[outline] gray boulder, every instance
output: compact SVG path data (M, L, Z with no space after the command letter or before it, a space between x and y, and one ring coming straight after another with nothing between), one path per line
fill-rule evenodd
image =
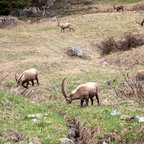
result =
M83 51L82 51L80 47L73 47L67 50L67 54L70 56L80 57L80 58L84 59Z
M57 21L57 17L53 17L48 20L49 21Z
M26 8L19 10L17 10L14 14L14 16L21 17L25 17L36 16L40 14L41 14L41 10L37 7L29 7L31 8Z
M73 144L75 143L71 140L67 138L60 138L58 141L65 144L67 143L68 144Z
M113 79L109 79L105 82L109 85L110 85L117 80Z
M0 24L1 26L10 25L15 25L18 21L19 20L15 17L0 17Z

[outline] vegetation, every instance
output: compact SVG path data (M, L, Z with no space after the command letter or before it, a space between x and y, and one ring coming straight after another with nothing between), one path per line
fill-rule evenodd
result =
M0 0L0 15L9 15L13 9L18 8L23 8L28 5L28 0Z
M7 92L3 90L0 90L0 103L1 109L0 107L1 119L0 135L4 138L0 138L0 143L5 143L5 142L10 140L14 142L18 142L21 141L21 143L29 143L31 142L36 143L40 143L49 144L58 143L58 138L60 138L66 136L67 132L68 128L67 130L66 122L62 116L47 109L46 107L35 104L33 104L28 100L20 96L14 96ZM43 116L38 118L36 117L29 117L30 114L40 114ZM13 136L16 132L18 134L12 139L9 138ZM34 120L38 121L34 123Z
M61 33L60 29L55 21L51 22L46 18L41 20L37 23L31 23L20 21L18 25L0 30L0 43L1 47L0 52L0 106L1 119L0 132L0 137L1 143L7 143L9 140L12 144L18 142L12 141L12 137L20 137L19 143L26 143L30 142L37 143L57 143L59 138L66 138L69 130L68 131L67 123L72 124L74 123L79 126L79 130L83 135L82 139L87 143L93 144L105 142L113 144L120 143L143 143L144 139L144 130L143 123L139 121L137 116L144 117L144 109L142 104L144 100L139 97L141 104L130 92L130 97L118 97L114 88L121 94L121 89L125 95L125 93L131 91L131 89L127 89L127 86L119 69L122 69L124 73L130 72L130 77L134 76L136 72L144 67L143 45L136 48L131 47L129 50L124 51L113 51L108 55L100 55L100 50L98 46L103 41L112 37L115 42L131 32L134 36L139 34L141 37L144 33L143 28L134 21L142 19L141 11L133 11L115 12L108 13L88 13L76 15L72 15L60 18L62 23L71 22L75 31L66 30L65 33ZM71 77L67 87L68 93L75 89L80 84L92 81L97 83L100 88L100 106L97 105L96 99L94 99L94 105L85 106L81 108L79 99L69 104L66 103L61 91L61 86L62 80L66 77ZM36 68L39 72L39 77L40 85L31 86L26 90L22 87L16 89L14 77L16 70L19 75L25 70L30 68ZM86 56L86 60L73 57L69 57L66 53L67 48L77 46L81 48ZM41 119L35 118L39 121L33 123L32 118L28 118L28 114L39 114L45 115ZM105 81L110 78L114 78L116 81L109 86ZM132 117L132 120L128 119L121 119L122 114ZM113 1L109 1L107 5L111 8ZM99 1L104 9L103 1ZM79 5L73 5L79 9ZM111 114L117 112L116 116ZM139 86L143 85L142 81Z
M138 46L142 46L143 44L143 36L138 35L134 35L130 33L126 35L125 34L124 38L120 38L123 40L115 40L112 38L108 38L110 39L105 40L100 44L99 48L100 50L102 55L107 54L109 54L113 52L120 51L124 51L129 50L133 48L137 48Z

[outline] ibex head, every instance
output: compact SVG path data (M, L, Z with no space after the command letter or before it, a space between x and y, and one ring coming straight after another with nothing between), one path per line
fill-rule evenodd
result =
M16 86L16 87L20 86L22 81L21 78L23 75L21 75L18 79L17 77L17 73L16 75L17 71L15 74Z
M60 26L60 21L59 19L57 27L58 26Z

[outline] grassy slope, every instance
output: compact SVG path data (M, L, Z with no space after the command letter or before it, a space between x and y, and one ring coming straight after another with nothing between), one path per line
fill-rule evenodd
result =
M23 134L27 139L21 140L24 141L20 143L27 143L31 142L36 143L43 143L47 144L52 143L58 143L58 138L65 137L67 133L67 128L66 123L63 117L58 114L53 112L46 108L46 107L31 103L29 100L24 98L20 96L14 96L8 93L3 90L0 90L0 95L1 103L0 101L1 109L1 120L0 135L2 136L6 134L12 135L14 131L15 132ZM36 119L34 118L28 118L27 116L30 114L39 114L37 113L43 114L43 118L35 118L38 120L36 124L32 124L32 119ZM0 139L1 144L2 143L6 142L6 137L2 139Z
M49 114L55 119L51 119L52 123L50 126L45 124L46 128L42 129L37 126L31 124L31 120L25 119L25 116L29 113L46 113L51 110L62 113L71 119L75 117L79 121L85 122L83 126L87 129L98 129L97 138L100 139L112 135L123 136L128 141L133 142L143 140L143 128L141 122L140 124L136 118L134 123L127 121L120 121L120 115L111 117L110 112L116 109L123 114L144 116L144 109L134 101L122 101L114 97L113 90L103 82L109 78L116 78L118 82L121 81L121 76L117 68L112 66L104 67L102 65L103 58L99 56L98 49L92 45L93 43L97 43L110 36L117 37L127 32L142 33L143 27L138 26L135 22L135 19L141 19L141 13L131 12L125 12L121 13L103 13L83 15L76 15L65 17L60 20L63 22L72 22L76 31L74 32L70 32L60 33L59 27L56 27L57 23L55 22L41 22L37 24L24 24L11 29L2 29L0 32L1 47L0 51L0 76L2 77L6 74L10 74L3 82L4 87L11 90L12 93L15 94L14 81L14 75L16 70L23 71L26 69L33 67L37 68L40 73L40 78L41 86L30 87L23 95L35 102L45 106L45 107L35 105L30 103L30 101L20 97L15 97L2 91L1 92L2 105L1 110L6 109L6 115L9 116L9 111L15 115L19 115L18 120L14 120L10 124L9 119L5 120L3 116L3 125L1 125L1 134L3 131L6 123L9 123L8 128L11 128L20 132L26 135L30 135L30 140L35 142L33 132L37 129L36 142L42 142L44 138L50 135L51 139L48 138L52 143L60 137L65 137L67 129L65 124L67 123L58 115L54 113ZM80 102L76 101L70 105L65 104L64 98L61 93L61 82L64 77L69 75L73 76L68 86L68 93L78 85L90 81L96 81L103 89L100 93L101 106L98 107L95 100L94 102L94 106L90 106L82 108L79 107ZM88 58L84 60L76 58L70 58L65 55L65 49L72 46L80 46ZM133 71L137 71L137 68L142 69L143 65L133 66ZM12 103L12 107L8 108L5 105L6 101ZM32 127L32 130L23 131L25 124L27 128L28 126ZM54 131L50 132L47 129L52 127L56 125ZM23 102L15 108L15 104L19 103ZM24 120L24 124L21 124L21 120ZM111 56L116 57L116 54L112 54ZM28 103L26 108L24 103ZM21 89L16 92L20 93ZM56 127L58 125L62 125L60 127ZM62 123L58 120L61 119ZM43 124L43 118L41 121ZM128 130L129 126L131 130Z

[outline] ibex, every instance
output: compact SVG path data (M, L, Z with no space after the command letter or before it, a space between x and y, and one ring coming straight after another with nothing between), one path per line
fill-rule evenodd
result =
M122 5L116 7L115 4L116 6L116 1L113 5L113 9L119 11L121 10L124 11L124 6Z
M32 68L30 69L29 69L23 72L19 77L18 79L15 72L15 78L16 82L17 86L16 84L17 87L21 85L25 88L28 88L29 82L30 80L32 84L33 87L34 85L34 80L38 81L37 82L37 85L39 85L38 75L38 71L36 69ZM26 86L24 85L26 82Z
M69 28L70 32L72 28L73 32L75 30L73 29L71 24L69 23L60 24L60 21L58 21L58 25L57 26L61 27L61 32L64 32L66 28Z
M44 6L42 6L42 16L44 17L46 14L46 10L48 7L47 8L48 2L48 0Z
M62 84L62 92L68 104L69 102L69 104L74 100L81 100L81 108L83 105L84 100L86 100L86 104L88 107L88 102L90 97L91 103L92 106L93 104L93 97L95 96L97 100L98 106L99 104L99 93L98 95L99 88L97 84L93 82L87 82L89 83L79 85L78 87L69 94L68 95L66 91L67 83L65 84L66 77L65 79L64 77Z
M136 21L139 25L143 26L144 22L144 18L141 22Z
M144 70L139 70L141 71L138 71L136 75L135 74L134 78L141 81L144 81Z

